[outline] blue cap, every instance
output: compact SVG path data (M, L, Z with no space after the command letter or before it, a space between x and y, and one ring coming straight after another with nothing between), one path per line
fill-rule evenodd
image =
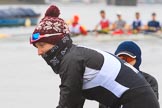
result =
M141 56L141 49L140 48L135 42L131 41L125 41L121 43L118 47L115 52L115 55L120 56L118 55L124 54L136 59L136 63L135 63L134 67L139 70L139 67L142 61Z

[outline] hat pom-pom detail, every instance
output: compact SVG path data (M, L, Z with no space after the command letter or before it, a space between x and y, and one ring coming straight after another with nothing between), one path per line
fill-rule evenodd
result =
M51 5L47 10L45 14L45 16L55 17L59 17L60 13L60 11L58 7L54 5Z

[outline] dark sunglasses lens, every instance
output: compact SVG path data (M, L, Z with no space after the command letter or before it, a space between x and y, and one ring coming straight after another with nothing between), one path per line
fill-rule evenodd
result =
M38 33L36 33L32 35L32 39L35 40L39 39L40 34Z

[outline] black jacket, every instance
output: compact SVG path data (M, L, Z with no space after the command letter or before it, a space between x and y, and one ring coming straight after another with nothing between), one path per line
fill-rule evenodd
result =
M131 100L135 97L137 97L142 94L144 94L145 87L149 87L148 88L149 93L151 94L154 92L150 91L150 86L149 85L138 71L134 68L128 64L121 61L113 55L103 51L95 50L94 50L80 46L73 45L68 48L68 50L65 48L62 52L61 50L60 54L64 54L61 56L56 52L54 53L58 55L59 60L57 60L57 57L53 57L50 55L51 60L49 59L45 59L50 66L51 66L54 71L59 74L61 79L60 92L60 97L59 104L57 108L81 108L80 104L84 98L92 100L95 100L107 106L113 107L117 107L121 104L127 103L128 102L124 100ZM148 108L155 108L151 106L153 102L149 102L151 103ZM143 88L143 90L139 90L138 88ZM134 92L132 96L131 91L135 91ZM66 54L64 53L65 51L66 49ZM148 100L150 99L152 98L148 98ZM58 63L58 65L55 64Z
M157 80L152 76L151 75L144 72L140 71L145 78L148 83L149 83L155 94L157 98L158 99L159 99L158 86ZM99 104L99 108L111 108L109 107L104 106L106 105L101 104Z
M150 85L158 99L159 99L158 87L158 83L156 79L152 76L151 75L141 71L141 72L145 78L146 80Z

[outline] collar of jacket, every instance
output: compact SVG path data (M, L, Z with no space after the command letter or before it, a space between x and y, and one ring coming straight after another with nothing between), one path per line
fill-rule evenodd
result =
M59 64L60 64L63 57L65 55L72 45L72 41L69 35L66 36L59 41L56 45L45 54L42 56L45 61L46 61L48 65L50 65L54 72L57 74L60 72L58 72L59 68Z

